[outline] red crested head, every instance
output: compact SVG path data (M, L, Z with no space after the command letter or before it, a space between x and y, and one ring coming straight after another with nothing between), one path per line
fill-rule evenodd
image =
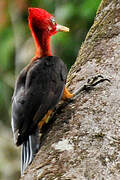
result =
M49 35L52 35L56 33L57 32L56 29L57 24L55 20L54 16L53 16L49 13L43 9L39 8L29 8L29 25L31 29L31 26L35 28L36 27L41 31L45 31L49 33Z
M29 8L29 24L30 28L32 27L36 27L40 29L38 30L45 31L49 32L49 35L53 35L59 31L68 32L69 30L70 29L64 26L58 25L55 20L55 17L43 9L39 8Z
M39 8L29 8L29 19L28 17L29 22L29 26L30 28L35 41L36 47L36 56L41 56L39 57L46 55L51 55L50 46L50 36L54 35L55 34L60 31L67 32L69 31L69 28L60 25L56 23L55 18L55 17L43 9Z

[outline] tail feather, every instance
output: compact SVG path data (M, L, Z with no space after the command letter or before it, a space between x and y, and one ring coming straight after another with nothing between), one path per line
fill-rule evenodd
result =
M29 136L27 140L27 141L22 144L21 153L21 175L23 175L25 170L28 166L29 165L31 164L35 156L39 149L40 145L40 140L39 133L38 131L34 134Z

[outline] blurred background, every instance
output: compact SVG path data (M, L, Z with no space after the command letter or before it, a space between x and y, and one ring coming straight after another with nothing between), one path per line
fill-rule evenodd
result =
M15 180L19 179L20 175L20 148L16 148L13 142L12 136L10 119L11 113L11 99L13 92L15 80L17 76L20 71L31 59L34 55L34 43L29 30L28 25L28 7L40 7L46 10L55 16L58 23L66 26L70 28L70 33L59 33L52 38L52 50L53 54L61 57L67 65L69 69L73 63L74 63L81 45L85 38L86 34L90 28L93 23L96 11L99 5L101 0L39 0L0 0L0 180Z

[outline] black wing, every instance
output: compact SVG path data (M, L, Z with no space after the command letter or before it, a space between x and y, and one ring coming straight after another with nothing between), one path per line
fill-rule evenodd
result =
M34 131L38 123L45 115L48 111L49 110L54 108L55 106L59 101L60 100L63 93L67 75L67 69L65 65L61 59L55 56L46 56L48 57L41 58L35 61L29 69L24 69L21 73L16 83L16 86L15 91L13 96L12 111L12 126L14 137L15 143L18 145L22 144L28 136L28 135L32 134L33 127L34 127ZM34 117L37 112L39 116L39 118L34 121L33 120Z

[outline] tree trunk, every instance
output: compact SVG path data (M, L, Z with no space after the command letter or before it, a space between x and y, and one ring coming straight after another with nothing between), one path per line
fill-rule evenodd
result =
M111 83L105 82L96 86L90 93L84 92L80 93L76 100L68 105L63 109L62 109L60 114L56 116L56 120L54 122L50 122L49 126L43 130L43 136L40 150L36 156L32 164L28 168L25 174L21 179L38 180L92 180L90 179L99 180L120 180L120 121L120 50L120 4L119 0L103 0L101 3L97 13L95 21L88 34L81 48L76 61L69 72L68 79L68 83L69 89L73 92L81 86L86 83L88 78L100 74L111 80Z

